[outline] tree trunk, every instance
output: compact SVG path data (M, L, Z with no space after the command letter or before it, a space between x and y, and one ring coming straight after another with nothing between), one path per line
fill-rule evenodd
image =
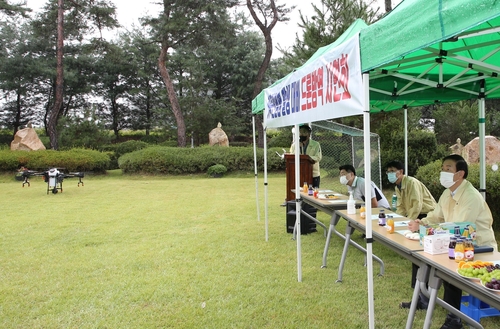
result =
M179 102L171 79L169 75L168 69L166 67L166 63L168 46L163 41L162 46L158 60L158 65L160 72L160 74L164 82L172 108L177 124L178 146L181 147L186 147L186 129L184 120L183 115L181 111Z
M385 9L386 13L390 13L388 12L392 11L392 1L390 0L385 0Z
M64 5L64 0L58 0L57 36L57 58L56 79L55 96L54 105L49 117L48 126L48 130L51 148L55 150L58 150L57 124L63 101L63 85L64 81L63 72L63 57L64 35L63 31Z
M13 126L14 126L14 130L12 138L13 141L15 137L15 136L21 125L21 101L21 95L19 91L17 92L16 109L16 115L15 120Z
M268 69L272 54L273 50L273 44L271 34L271 32L278 20L278 12L274 0L269 1L273 12L273 16L270 24L267 26L259 19L254 10L251 0L247 0L246 3L252 17L264 35L266 48L265 52L265 56L257 74L255 81L252 97L253 100L261 91L265 73ZM258 134L258 139L257 143L258 147L263 148L265 135L261 116L255 116L256 126Z

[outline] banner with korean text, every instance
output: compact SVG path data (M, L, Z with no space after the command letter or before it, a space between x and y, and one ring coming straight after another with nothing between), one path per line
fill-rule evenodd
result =
M359 33L336 47L326 51L315 60L304 65L284 78L280 83L265 89L264 127L280 127L329 119L363 114L364 104L364 98L360 58Z

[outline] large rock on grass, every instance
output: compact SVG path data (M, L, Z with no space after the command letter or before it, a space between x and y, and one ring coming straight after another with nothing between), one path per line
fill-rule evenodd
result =
M500 163L500 141L496 137L492 136L485 136L485 146L486 164L491 165L496 163ZM462 154L465 160L469 163L479 163L479 137L476 137L466 145L463 147Z
M11 150L25 150L29 151L40 150L45 150L45 147L39 138L34 128L28 127L17 131L13 141L11 143Z

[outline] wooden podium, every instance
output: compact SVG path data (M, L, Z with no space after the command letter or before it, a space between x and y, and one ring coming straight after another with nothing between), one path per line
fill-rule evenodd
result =
M285 154L286 170L286 201L291 201L296 199L295 193L290 190L295 189L295 154ZM300 175L299 186L302 187L304 182L307 182L308 186L312 184L313 177L312 172L314 162L309 155L301 154L300 157Z

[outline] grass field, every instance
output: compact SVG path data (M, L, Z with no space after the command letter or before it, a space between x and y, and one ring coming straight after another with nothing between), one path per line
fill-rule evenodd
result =
M204 176L162 177L123 176L116 171L107 175L84 178L85 187L76 187L77 179L64 180L64 193L46 195L46 184L39 178L32 178L31 187L23 187L10 176L0 176L0 328L368 328L366 271L363 254L351 247L341 283L335 283L343 243L336 237L332 238L327 268L320 268L325 240L322 231L302 237L302 260L303 282L297 282L296 244L286 232L285 208L281 207L285 194L284 174L269 175L269 241L265 242L264 223L263 178L259 177L260 222L257 218L254 173L232 175L218 180ZM398 304L411 298L410 276L411 266L407 261L376 242L373 251L386 262L385 276L374 276L376 328L404 328L408 311L399 309ZM433 328L439 328L447 313L439 307L435 311ZM485 328L499 328L500 318L488 318L481 321ZM422 327L425 313L417 312L414 328ZM320 213L317 218L327 224L330 218ZM363 244L359 232L353 238ZM345 223L341 220L339 230L344 231ZM326 179L322 187L329 187ZM375 262L374 273L379 273Z

